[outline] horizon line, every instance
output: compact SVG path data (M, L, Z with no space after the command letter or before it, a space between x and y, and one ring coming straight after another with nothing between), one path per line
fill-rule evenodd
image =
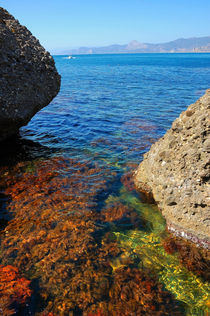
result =
M51 54L54 56L80 56L85 55L83 56L94 55L118 55L122 54L124 55L129 54L129 55L146 54L210 54L210 50L209 52L194 52L191 51L187 52L137 52L131 53L133 52L128 52L104 53L87 53L69 54Z

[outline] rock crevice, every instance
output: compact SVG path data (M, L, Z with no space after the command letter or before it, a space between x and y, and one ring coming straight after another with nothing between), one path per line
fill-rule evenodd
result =
M144 155L144 159L136 171L134 176L136 186L139 190L153 195L154 199L157 203L167 221L168 228L175 233L191 240L205 247L209 248L210 236L209 224L210 226L209 197L210 156L209 121L210 97L210 88L203 97L193 104L174 121L171 128L159 141L152 145L150 151Z

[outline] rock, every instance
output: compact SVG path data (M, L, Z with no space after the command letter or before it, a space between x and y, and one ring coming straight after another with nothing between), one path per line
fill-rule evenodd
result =
M209 149L210 145L209 136L209 120L210 98L210 88L203 97L193 104L174 121L171 128L167 132L159 141L152 145L150 151L144 155L144 159L135 172L134 179L137 189L148 194L152 194L153 198L157 203L165 218L169 229L176 234L193 241L207 248L210 248L210 207L209 181L210 175L210 160Z
M0 141L4 140L12 135L17 133L20 127L27 124L35 113L50 103L52 99L56 96L60 88L60 76L57 72L52 56L41 46L39 42L31 33L27 28L19 24L19 22L4 9L0 7Z

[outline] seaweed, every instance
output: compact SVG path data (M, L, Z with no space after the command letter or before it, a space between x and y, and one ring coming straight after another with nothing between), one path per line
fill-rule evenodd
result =
M163 245L166 252L170 254L177 252L181 264L187 268L188 270L193 272L197 275L201 277L206 281L210 281L210 266L209 251L206 249L199 247L193 243L189 241L182 238L170 235L168 237L163 240Z
M0 257L2 264L13 264L31 280L38 280L39 286L39 295L42 302L42 311L31 308L33 313L40 315L92 315L119 315L128 302L127 314L133 311L132 303L135 311L148 312L164 315L166 309L170 310L174 309L174 302L172 296L167 291L163 291L161 284L150 276L150 272L138 272L134 256L118 245L117 239L112 232L107 231L106 223L114 223L118 225L125 222L131 224L130 228L138 226L138 217L134 209L125 204L118 202L107 202L105 206L100 212L97 207L97 198L107 187L112 177L117 175L88 161L80 162L62 157L56 157L46 160L40 160L29 163L20 163L11 170L0 182L6 187L4 193L9 196L8 209L13 218L6 227L1 236ZM127 296L126 285L131 293ZM137 285L141 278L143 285ZM161 297L160 301L155 299Z
M20 275L18 270L16 267L9 265L6 266L0 265L0 314L7 316L12 315L18 312L22 305L24 305L30 296L31 296L32 292L30 288L30 281Z

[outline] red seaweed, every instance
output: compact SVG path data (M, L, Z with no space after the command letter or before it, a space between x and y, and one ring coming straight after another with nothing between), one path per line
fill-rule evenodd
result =
M1 310L3 315L14 315L19 308L19 306L25 304L28 298L31 296L32 292L30 288L29 289L30 281L20 276L20 275L17 268L10 265L5 266L1 265L0 266L0 313L1 315Z
M127 191L131 191L135 190L135 187L133 177L133 172L131 171L126 173L121 177L121 181L124 186L129 190Z
M150 272L142 272L137 269L129 268L133 263L131 258L126 262L127 268L113 272L111 265L112 259L121 255L123 250L119 248L113 234L96 223L111 222L121 223L128 222L135 226L139 219L134 210L121 203L109 204L99 212L96 207L98 194L104 190L112 175L99 167L88 162L78 163L73 160L58 157L45 161L38 161L31 165L18 164L7 177L5 193L11 198L7 209L12 213L13 218L8 224L1 237L0 258L3 264L13 263L21 272L26 273L39 280L40 297L43 301L46 315L98 315L103 316L114 315L132 315L133 312L150 313L154 315L167 315L166 310L174 310L174 301L170 294L162 290L161 285L150 277ZM30 294L24 287L26 294Z
M209 281L210 279L210 267L209 252L207 249L201 248L197 246L193 243L182 238L170 235L170 236L164 239L163 242L164 249L165 249L167 253L171 254L175 252L177 252L181 264L187 268L188 270L193 272L204 279Z

